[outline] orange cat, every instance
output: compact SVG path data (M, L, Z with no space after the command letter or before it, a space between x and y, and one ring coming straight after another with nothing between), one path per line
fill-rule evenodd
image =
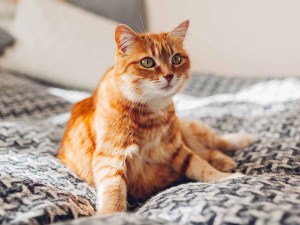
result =
M187 121L177 118L171 98L182 89L189 78L190 62L187 52L183 47L183 43L190 21L184 21L171 32L155 34L137 34L125 25L120 25L116 28L115 37L117 46L115 66L107 71L92 96L76 104L73 109L58 156L65 164L90 184L96 186L97 192L97 210L100 215L126 210L126 198L127 192L137 199L144 199L185 177L198 181L213 182L239 177L239 174L227 173L237 165L232 159L221 152L246 147L254 141L253 136L246 134L231 134L224 136L219 136L210 128L196 121Z

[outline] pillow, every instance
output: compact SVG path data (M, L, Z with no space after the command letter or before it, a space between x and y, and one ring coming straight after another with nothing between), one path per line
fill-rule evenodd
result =
M14 38L9 34L7 32L0 28L0 55L1 55L6 47L12 45L14 42Z
M17 41L14 47L7 50L5 55L0 60L1 67L23 73L30 76L50 82L70 87L86 89L93 89L97 84L99 79L114 62L114 52L115 48L114 37L114 31L117 24L112 21L85 11L69 4L52 0L21 0L19 4L16 14L15 22L11 30Z
M110 1L104 0L66 0L70 3L97 14L126 24L130 26L134 30L138 32L145 32L147 28L147 23L145 11L145 5L144 0L108 0Z
M0 25L1 27L7 29L5 30L9 30L13 21L14 16L16 7L16 2L13 0L0 0Z

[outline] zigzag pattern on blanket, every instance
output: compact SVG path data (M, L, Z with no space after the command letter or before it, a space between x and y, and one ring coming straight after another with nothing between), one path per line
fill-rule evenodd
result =
M94 190L85 183L77 178L56 159L56 151L58 147L63 130L63 126L50 124L44 121L29 121L19 120L15 122L7 121L0 121L0 200L3 204L0 211L0 224L6 223L11 224L32 224L33 222L41 224L46 224L58 221L65 220L82 216L92 215L94 211Z
M267 224L271 225L278 224L297 224L300 215L298 206L300 203L300 190L295 188L300 185L300 180L298 176L266 175L261 176L254 176L242 178L238 181L234 180L228 181L217 185L192 183L182 185L165 191L155 196L138 210L138 214L142 215L148 218L163 219L180 224L262 224Z
M0 68L0 94L1 98L0 105L0 119L25 118L30 118L34 117L39 118L45 118L59 113L66 112L70 109L70 105L71 104L60 98L50 94L46 91L47 87L42 85L37 84L29 80L15 76L14 76L8 72L2 71Z

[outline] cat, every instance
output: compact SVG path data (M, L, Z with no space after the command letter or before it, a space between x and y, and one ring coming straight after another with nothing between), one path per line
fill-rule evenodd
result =
M116 50L115 65L106 72L92 95L74 105L57 157L84 180L95 187L97 191L96 206L98 215L104 215L126 210L127 192L135 199L145 199L171 185L185 178L205 182L215 182L240 177L238 173L229 173L237 165L225 152L246 147L253 143L255 139L252 135L244 133L237 133L220 136L211 128L199 122L180 119L176 115L172 97L183 89L189 77L190 61L188 54L183 45L189 25L189 20L183 22L170 32L160 33L148 33L138 34L126 25L118 25L115 31Z

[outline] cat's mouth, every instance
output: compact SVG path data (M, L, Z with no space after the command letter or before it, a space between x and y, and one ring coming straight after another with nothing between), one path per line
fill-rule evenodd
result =
M164 87L160 89L163 90L168 90L172 88L173 88L173 86L169 84L168 84Z

